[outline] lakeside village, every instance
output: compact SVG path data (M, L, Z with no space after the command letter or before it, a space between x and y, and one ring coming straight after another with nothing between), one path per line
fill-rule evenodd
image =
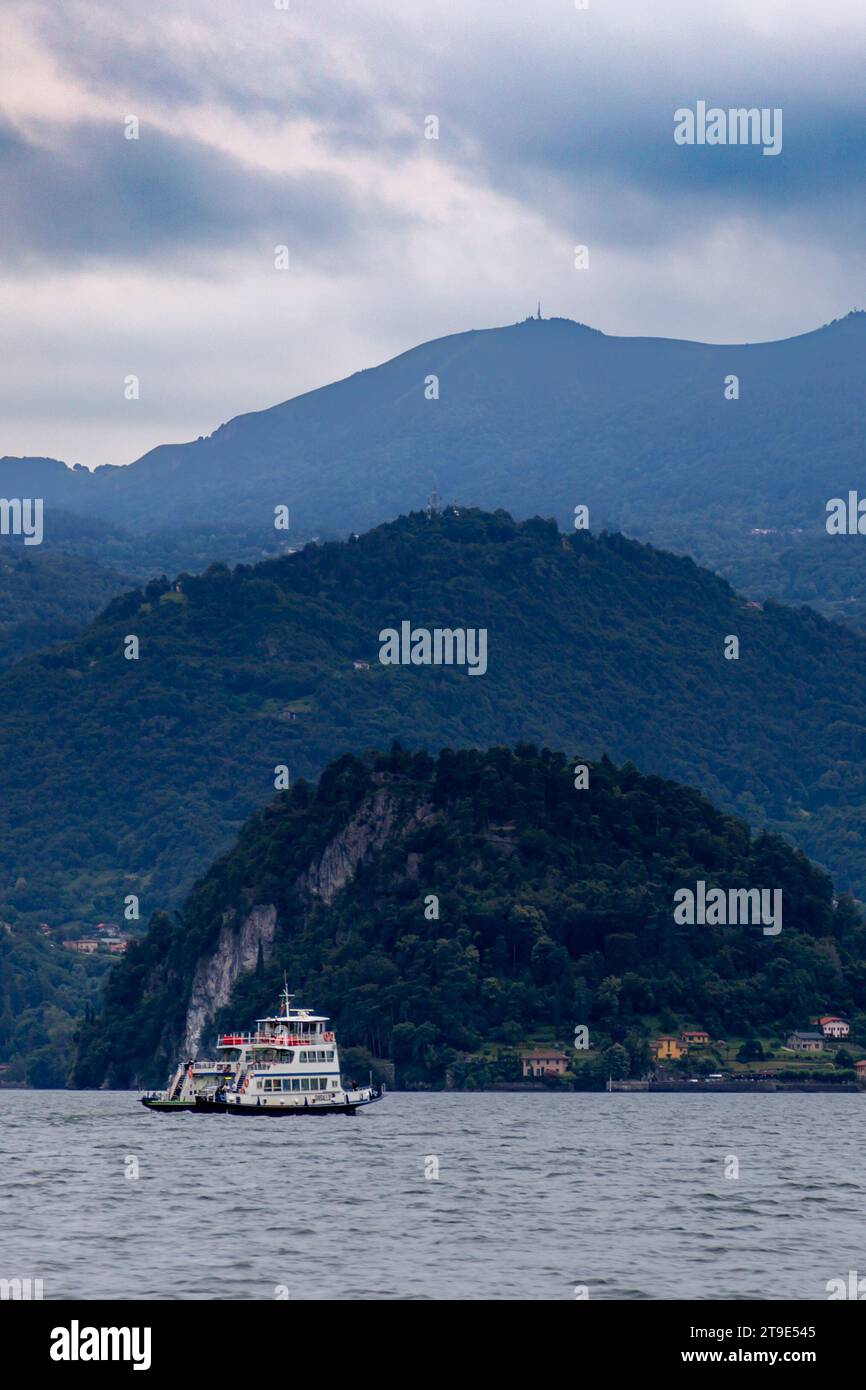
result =
M858 1091L866 1089L866 1013L850 1019L830 1013L808 1020L808 1027L783 1032L768 1026L749 1036L714 1037L704 1027L677 1028L673 1016L663 1014L631 1028L574 1027L574 1040L563 1038L561 1023L547 1026L527 1038L517 1023L507 1023L477 1052L463 1053L447 1048L437 1085L403 1058L376 1058L363 1047L349 1048L355 1070L368 1068L377 1083L408 1090L605 1091ZM123 954L140 933L111 922L100 922L75 936L63 937L44 922L38 929L58 947L86 958L98 969L107 969L112 958ZM11 1064L0 1059L0 1087L23 1084ZM0 929L11 933L14 928L0 921Z
M849 1020L830 1013L810 1020L809 1027L774 1037L719 1039L700 1028L668 1033L649 1039L636 1039L633 1035L599 1048L538 1046L521 1054L523 1085L528 1088L639 1090L856 1090L866 1088L866 1046L854 1038Z

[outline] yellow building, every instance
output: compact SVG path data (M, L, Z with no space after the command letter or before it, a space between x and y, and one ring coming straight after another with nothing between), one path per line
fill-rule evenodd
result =
M689 1047L676 1037L663 1037L655 1040L654 1047L657 1058L661 1060L670 1059L678 1059L687 1053Z

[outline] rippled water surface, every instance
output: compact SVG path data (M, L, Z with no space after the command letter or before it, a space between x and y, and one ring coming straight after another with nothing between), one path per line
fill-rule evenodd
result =
M576 1285L587 1285L591 1299L827 1298L826 1281L855 1269L866 1275L866 1095L393 1094L357 1117L265 1119L147 1113L130 1093L0 1092L0 1277L42 1278L45 1298L271 1299L282 1284L294 1299L574 1299ZM428 1155L439 1159L439 1181L424 1178ZM723 1176L728 1155L739 1160L739 1179Z

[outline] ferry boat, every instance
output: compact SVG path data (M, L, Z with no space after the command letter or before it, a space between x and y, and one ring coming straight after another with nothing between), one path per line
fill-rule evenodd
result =
M382 1098L385 1089L344 1082L341 1074L339 1053L334 1032L327 1028L329 1019L310 1010L291 1007L293 996L284 988L282 1014L257 1019L255 1032L222 1035L217 1045L219 1060L182 1062L165 1091L144 1093L140 1101L149 1109L160 1112L230 1113L236 1115L304 1115L349 1114Z

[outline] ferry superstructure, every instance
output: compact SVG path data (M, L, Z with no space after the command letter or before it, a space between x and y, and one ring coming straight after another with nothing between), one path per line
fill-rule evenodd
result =
M188 1061L179 1066L166 1091L144 1095L141 1102L151 1110L217 1112L239 1115L300 1115L351 1114L381 1098L385 1089L343 1080L335 1033L328 1028L329 1018L309 1010L291 1007L293 996L284 989L282 1014L257 1019L254 1032L221 1035L217 1045L218 1061Z

